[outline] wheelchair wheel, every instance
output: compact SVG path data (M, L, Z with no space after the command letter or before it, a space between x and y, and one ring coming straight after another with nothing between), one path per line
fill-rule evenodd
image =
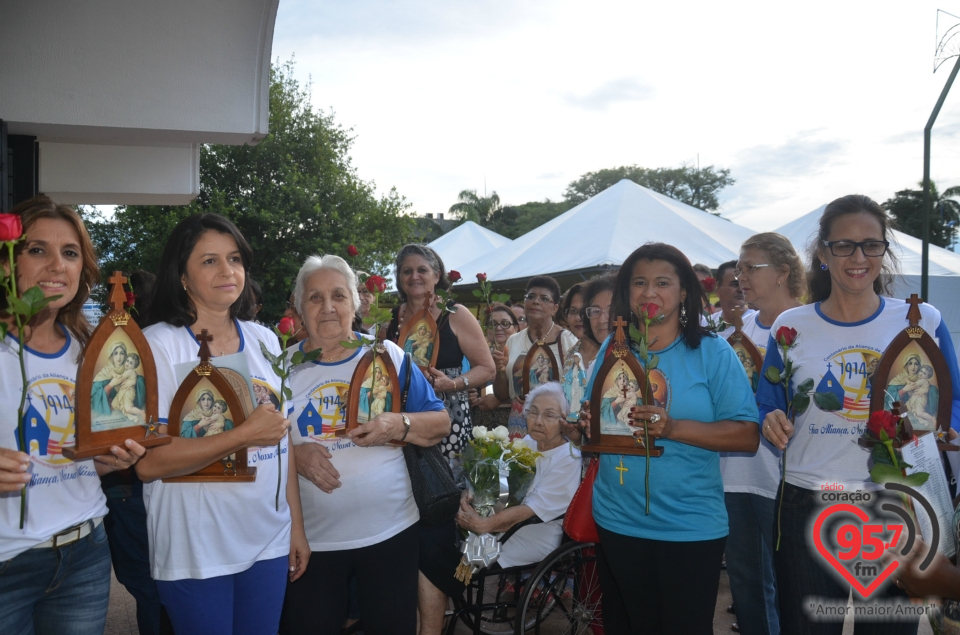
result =
M517 605L514 631L516 635L524 635L531 632L537 635L603 635L599 576L596 566L596 552L593 543L574 543L563 544L543 561L525 584Z

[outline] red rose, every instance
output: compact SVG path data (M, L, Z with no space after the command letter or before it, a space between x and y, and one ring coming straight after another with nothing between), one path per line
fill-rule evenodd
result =
M359 252L355 246L350 244L347 248L347 253L350 257L354 257L358 256Z
M485 273L477 273L476 276L478 282L482 283L486 281L487 279L487 274Z
M640 318L646 320L655 318L659 315L660 307L653 303L645 303L640 305Z
M279 321L278 329L281 334L291 336L294 334L294 320L290 317L284 317Z
M383 277L376 275L371 275L365 282L366 289L372 293L384 293L386 290L386 281Z
M867 425L868 430L875 438L880 439L880 434L881 430L885 431L888 438L892 439L896 436L897 432L898 417L887 411L874 411L870 416Z
M451 270L448 272L448 276L451 283L455 283L461 280L462 278L461 274L455 270Z
M795 329L783 326L777 330L775 338L779 346L788 348L794 345L798 334Z
M711 277L706 277L701 282L703 289L709 294L715 291L717 282L715 278Z
M134 293L130 291L125 291L125 305L128 307L133 307L135 304L136 297Z
M23 232L20 215L14 214L0 214L0 241L13 241L17 240L22 236Z

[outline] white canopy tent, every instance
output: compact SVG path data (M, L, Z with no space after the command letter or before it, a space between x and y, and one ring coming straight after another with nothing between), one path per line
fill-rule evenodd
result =
M485 255L498 248L511 243L510 239L479 225L472 221L467 221L429 244L440 256L447 270L457 270L467 276L461 269L462 265Z
M677 246L693 263L703 263L713 268L738 256L740 244L756 232L680 202L624 179L554 219L505 245L462 265L459 269L469 287L476 272L484 272L498 289L522 285L533 275L548 274L558 279L562 287L587 278L603 269L618 266L638 247L646 242L661 241Z
M960 273L960 254L930 244L929 251L929 301L941 311L956 345L960 337ZM890 249L899 259L903 275L896 280L893 296L906 299L912 293L920 294L922 240L898 231L894 231ZM825 205L775 230L789 239L808 265L806 249L818 231L818 222L824 210Z

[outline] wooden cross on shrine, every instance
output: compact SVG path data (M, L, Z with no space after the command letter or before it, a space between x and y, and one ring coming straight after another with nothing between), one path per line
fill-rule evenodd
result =
M613 324L616 328L613 344L610 351L619 359L620 359L629 354L629 350L626 344L626 337L624 331L624 327L627 327L627 322L620 316L617 317Z
M743 314L746 309L746 305L735 306L730 312L730 324L735 327L735 331L741 331L743 324Z
M128 280L121 271L114 271L113 275L108 280L111 285L111 290L109 298L110 305L116 310L123 311L126 300L126 293L124 290L124 285Z
M922 316L919 307L924 301L916 294L912 294L905 302L910 305L907 315L907 317L910 326L917 326Z
M616 328L615 341L621 343L625 342L625 334L623 329L627 326L627 322L620 316L617 316L617 319L612 323Z
M211 356L211 352L209 348L209 343L213 341L213 336L209 334L207 330L203 329L200 334L195 336L200 345L198 355L202 362L208 362Z

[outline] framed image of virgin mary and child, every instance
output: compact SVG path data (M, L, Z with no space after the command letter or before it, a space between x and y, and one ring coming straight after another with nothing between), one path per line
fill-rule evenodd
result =
M113 308L103 318L84 349L76 386L75 420L76 442L73 447L64 448L63 454L74 460L110 454L110 448L130 438L147 448L170 443L171 437L158 433L157 380L155 363L150 347L137 325L124 308L125 294L123 288L126 278L118 271L109 279L112 284L110 299Z
M908 326L895 337L884 352L868 380L871 386L870 411L891 410L899 403L899 411L909 423L913 433L919 435L935 432L945 441L945 434L950 428L952 400L951 378L945 359L935 341L919 324L920 316L919 306L922 302L915 293L907 301L911 306L908 312ZM959 448L942 442L939 447L943 450L954 450Z
M197 338L200 342L200 362L182 381L173 399L170 411L168 430L171 435L183 438L204 438L225 432L241 425L253 409L253 399L247 383L237 372L227 368L222 369L211 364L208 342L212 340L205 330ZM247 448L220 459L191 474L163 479L163 482L251 482L255 480L256 468L247 467Z
M348 392L345 428L337 430L336 434L341 437L351 430L372 420L384 412L400 413L401 404L401 393L397 371L391 358L378 340L375 345L381 348L374 361L373 351L367 351L359 361L352 376ZM392 445L405 445L405 443L392 443Z
M667 401L667 390L666 383L656 368L649 376L630 350L623 329L627 323L618 317L615 322L616 328L614 340L595 377L590 399L590 440L580 448L587 452L626 454L645 454L642 438L635 438L634 433L641 429L633 425L629 415L632 407L644 404L644 394L650 394L656 405L664 405ZM649 453L651 457L661 456L664 450L651 439Z
M439 328L437 322L429 312L430 302L426 307L415 314L402 325L398 339L398 344L406 353L410 353L415 364L420 368L425 370L432 366L435 367L439 351Z

